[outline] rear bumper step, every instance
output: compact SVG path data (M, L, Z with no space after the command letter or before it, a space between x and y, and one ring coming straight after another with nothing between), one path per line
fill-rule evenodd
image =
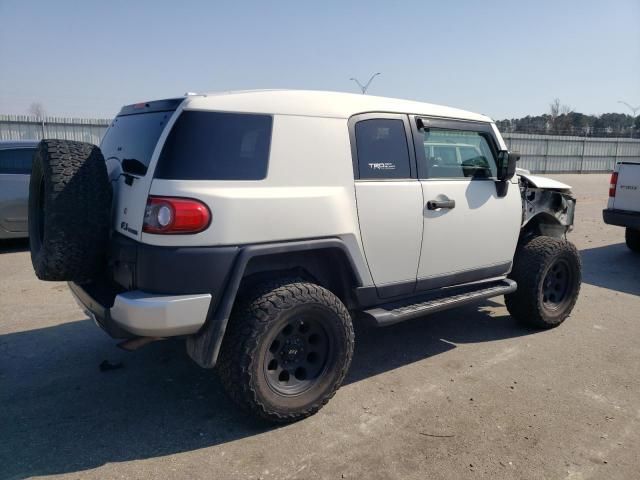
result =
M498 296L514 292L518 288L515 281L508 279L451 288L401 301L385 304L362 312L373 319L378 326L386 326L421 316L474 302L479 300Z

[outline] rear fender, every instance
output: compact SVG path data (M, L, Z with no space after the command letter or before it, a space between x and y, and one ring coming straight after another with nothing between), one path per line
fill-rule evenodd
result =
M362 286L362 279L345 243L339 238L329 238L313 240L248 246L243 248L237 258L230 278L220 301L215 311L210 311L205 324L198 333L187 337L187 352L196 363L205 368L211 368L215 366L228 321L241 286L244 281L261 278L268 274L272 276L282 272L301 271L303 277L308 276L314 279L323 275L326 270L313 268L317 265L315 257L337 261L343 260L340 270L336 264L329 264L333 271L342 271L346 273L335 285L342 285L348 290L354 287ZM306 258L306 262L301 265L295 259Z

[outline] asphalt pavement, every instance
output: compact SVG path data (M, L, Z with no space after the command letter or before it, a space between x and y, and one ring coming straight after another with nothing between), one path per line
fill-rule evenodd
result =
M608 175L555 175L557 179L573 185L578 199L575 230L568 237L579 247L583 263L583 287L574 313L560 328L540 332L520 326L508 315L501 298L380 329L356 323L356 349L352 367L343 387L320 413L299 423L278 427L265 426L244 415L226 398L214 373L196 366L187 356L180 341L161 341L129 354L122 351L78 309L64 283L47 283L36 280L24 241L0 244L0 480L52 476L57 478L364 479L590 479L640 479L640 257L625 248L623 229L604 225L601 216L608 192ZM106 360L119 368L103 371L98 367Z

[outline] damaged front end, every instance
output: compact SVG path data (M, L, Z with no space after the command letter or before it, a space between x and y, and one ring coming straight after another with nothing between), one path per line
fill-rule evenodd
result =
M523 206L521 236L525 236L531 234L549 236L558 238L562 237L573 228L576 200L569 189L542 188L537 186L526 178L521 177L519 182Z

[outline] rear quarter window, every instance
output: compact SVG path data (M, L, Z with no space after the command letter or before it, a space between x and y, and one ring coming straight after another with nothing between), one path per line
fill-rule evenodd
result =
M35 150L34 148L19 148L17 149L10 149L0 150L0 174L30 174L31 172L32 160Z
M273 119L268 115L191 111L184 111L176 121L164 145L154 174L156 178L163 179L198 180L260 180L265 178L267 174Z
M360 121L355 125L355 130L359 175L359 179L404 179L410 177L410 158L403 120L395 119L370 119Z

